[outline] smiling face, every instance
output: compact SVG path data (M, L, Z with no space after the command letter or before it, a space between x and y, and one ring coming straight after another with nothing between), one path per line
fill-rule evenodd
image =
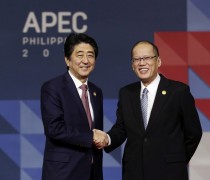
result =
M93 47L89 44L85 43L81 43L76 45L75 45L74 49L70 57L69 58L65 57L65 61L71 72L74 76L82 82L84 83L87 79L89 75L93 70L95 66L95 53Z
M135 73L140 79L145 86L146 86L152 82L156 77L158 73L158 69L161 65L161 60L160 58L155 52L152 45L146 42L140 42L133 48L132 55L132 67Z

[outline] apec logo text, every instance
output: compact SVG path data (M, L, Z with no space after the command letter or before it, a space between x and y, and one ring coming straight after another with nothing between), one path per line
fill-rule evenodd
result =
M83 33L87 31L88 26L85 21L89 18L85 12L79 11L74 13L68 12L64 11L66 12L57 12L59 13L51 12L43 12L42 11L41 16L37 16L34 12L29 12L29 13L26 19L23 29L23 33L27 33L31 30L35 31L37 33L47 33L47 31L53 28L56 28L58 33L70 33L73 31L77 33Z

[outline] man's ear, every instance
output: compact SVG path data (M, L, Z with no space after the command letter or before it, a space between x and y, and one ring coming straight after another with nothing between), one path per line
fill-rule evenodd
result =
M160 67L162 63L161 59L162 58L158 57L158 67Z
M69 59L66 57L64 57L66 65L69 66Z

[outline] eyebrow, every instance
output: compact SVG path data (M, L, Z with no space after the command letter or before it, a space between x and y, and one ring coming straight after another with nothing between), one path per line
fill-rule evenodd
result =
M94 51L87 51L87 53L95 54ZM76 53L78 54L79 53L84 53L84 51L77 51Z

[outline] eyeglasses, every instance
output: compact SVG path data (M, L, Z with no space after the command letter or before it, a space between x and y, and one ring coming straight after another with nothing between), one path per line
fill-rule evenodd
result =
M133 63L140 63L142 61L148 63L154 58L157 56L146 56L146 57L132 58Z

